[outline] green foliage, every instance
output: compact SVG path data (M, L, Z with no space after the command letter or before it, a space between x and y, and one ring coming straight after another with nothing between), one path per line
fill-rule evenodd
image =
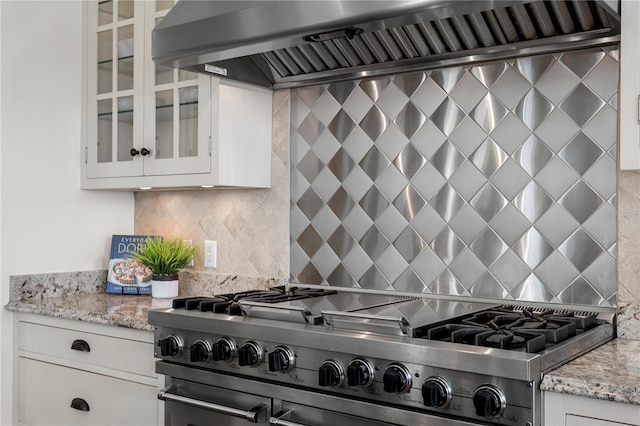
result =
M145 246L141 247L139 252L131 254L133 258L149 268L150 268L154 275L175 275L180 271L190 265L194 255L198 252L198 247L192 247L186 244L182 239L166 240L159 238L148 238Z

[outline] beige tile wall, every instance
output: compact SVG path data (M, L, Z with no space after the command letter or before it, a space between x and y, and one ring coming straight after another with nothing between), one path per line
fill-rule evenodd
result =
M618 181L618 243L617 247L618 253L618 303L640 303L640 174L633 172L619 172Z
M289 143L289 91L274 91L273 106L272 171L272 189L247 190L239 189L151 192L136 192L135 197L135 233L140 234L161 235L165 237L190 239L201 248L200 253L194 260L194 271L204 270L203 265L202 246L205 239L218 241L218 268L207 272L234 274L247 276L288 277L289 263L289 224L288 220L289 202L289 175L288 171Z

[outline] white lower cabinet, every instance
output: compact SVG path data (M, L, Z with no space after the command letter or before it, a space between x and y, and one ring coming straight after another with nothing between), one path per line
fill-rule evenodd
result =
M23 425L163 425L162 405L157 398L157 393L164 380L153 371L153 336L151 332L34 315L20 314L16 327L18 345L15 378L17 405L17 423Z
M640 406L586 397L549 392L544 392L544 426L640 426Z
M19 415L21 423L32 425L152 425L157 424L157 388L126 380L119 379L63 366L21 357L19 361L18 383L19 387Z

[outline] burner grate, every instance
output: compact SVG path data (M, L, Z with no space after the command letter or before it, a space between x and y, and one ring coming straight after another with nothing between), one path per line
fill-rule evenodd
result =
M592 313L584 315L573 311L526 307L522 306L504 306L497 308L479 312L453 322L417 332L415 336L433 340L512 350L518 350L536 353L544 350L550 346L563 342L597 325L597 315Z
M284 286L277 286L266 290L251 290L242 292L222 294L211 297L185 297L172 300L172 309L197 310L202 312L223 313L228 315L239 316L245 315L238 302L242 300L266 303L277 303L323 296L339 293L335 290L314 289L297 287L292 287L287 290Z

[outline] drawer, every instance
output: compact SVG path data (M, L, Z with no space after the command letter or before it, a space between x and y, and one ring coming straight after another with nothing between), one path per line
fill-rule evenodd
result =
M153 344L149 342L144 342L56 327L48 326L27 322L19 322L19 350L27 351L52 356L70 361L86 363L92 365L152 377L157 377L154 371ZM79 350L84 346L84 341L90 350L86 351ZM75 342L78 349L71 349Z
M21 423L35 426L40 425L156 425L158 413L157 387L150 386L39 361L20 357L18 363L18 391L19 419ZM71 407L72 401L79 397L87 403L89 410L83 411Z

